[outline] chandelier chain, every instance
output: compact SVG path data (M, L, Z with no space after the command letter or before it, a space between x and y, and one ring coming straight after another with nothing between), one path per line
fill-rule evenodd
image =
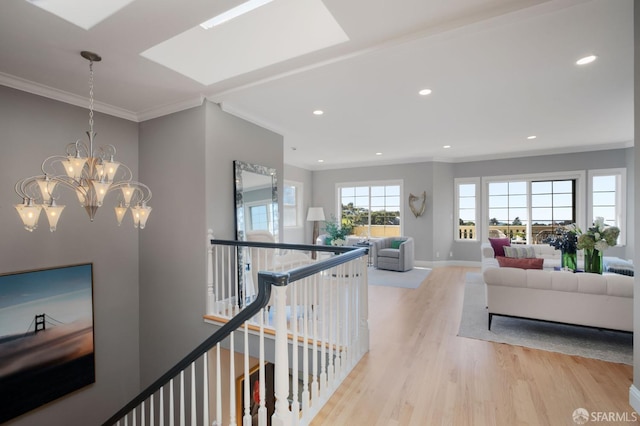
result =
M90 132L93 136L93 127L94 121L93 123L94 107L94 78L93 65L93 61L90 61L90 66L89 87L90 91L89 92L90 96L89 111L89 118Z

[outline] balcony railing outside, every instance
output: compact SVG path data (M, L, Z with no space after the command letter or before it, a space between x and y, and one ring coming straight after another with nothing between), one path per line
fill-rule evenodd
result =
M489 237L507 237L514 241L525 243L528 243L527 234L527 225L489 225ZM547 225L532 225L531 229L533 244L539 244L543 243L543 240L555 232L555 227ZM465 240L477 240L479 239L475 225L460 225L458 228L458 239Z

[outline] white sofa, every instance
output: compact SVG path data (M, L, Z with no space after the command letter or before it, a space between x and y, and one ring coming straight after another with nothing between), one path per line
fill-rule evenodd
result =
M587 273L576 273L559 271L549 270L546 257L544 263L545 269L541 270L499 267L492 254L493 250L488 243L482 247L483 256L482 267L485 286L489 330L493 315L510 316L572 324L608 329L627 331L633 331L633 277L607 273L602 275ZM557 260L551 257L549 266ZM491 258L484 257L491 252Z

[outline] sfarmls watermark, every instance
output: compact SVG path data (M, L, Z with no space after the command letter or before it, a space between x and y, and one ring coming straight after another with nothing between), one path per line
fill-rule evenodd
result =
M590 412L583 408L578 408L573 412L572 417L574 422L579 425L583 425L589 422L614 422L618 423L625 422L636 422L640 417L637 412L614 412L594 411Z

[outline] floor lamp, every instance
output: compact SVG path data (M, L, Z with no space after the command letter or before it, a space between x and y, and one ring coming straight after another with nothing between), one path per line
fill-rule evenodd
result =
M308 211L307 217L306 221L313 221L314 223L313 225L312 244L315 244L319 234L319 226L318 221L325 221L325 217L324 212L322 207L310 207ZM316 259L316 251L312 251L312 259Z

